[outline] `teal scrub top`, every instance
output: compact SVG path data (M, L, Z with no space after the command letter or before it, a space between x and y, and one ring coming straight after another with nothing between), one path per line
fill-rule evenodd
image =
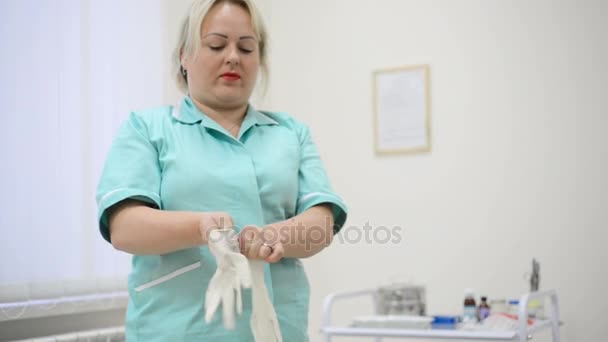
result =
M237 139L197 108L187 95L177 106L168 106L131 113L120 129L109 152L97 190L98 216L101 235L110 242L107 212L109 208L126 199L140 200L162 210L211 212L224 211L232 215L237 231L248 225L263 226L290 218L318 204L327 203L332 205L336 233L346 221L347 209L341 198L332 190L317 149L306 126L284 113L258 111L249 105ZM243 315L237 317L236 330L224 330L220 308L209 325L204 322L204 299L207 286L216 269L215 259L206 245L161 255L134 255L128 280L129 298L126 320L126 336L128 341L253 341L249 323L251 312L251 290L245 290L243 297ZM266 265L265 274L269 295L275 307L284 341L308 341L307 327L308 323L309 283L300 259L284 257L279 263Z

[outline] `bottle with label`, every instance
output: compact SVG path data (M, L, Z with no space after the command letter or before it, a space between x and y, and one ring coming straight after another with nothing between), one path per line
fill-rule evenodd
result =
M468 322L473 321L473 322L477 320L477 308L474 293L472 289L466 289L465 292L464 306L463 317L463 322Z
M509 314L516 316L520 315L519 314L519 300L511 299L513 300L509 300Z
M478 311L478 319L479 321L483 321L485 319L490 315L490 311L491 307L488 305L487 301L487 297L483 296L481 298L481 303L479 304Z

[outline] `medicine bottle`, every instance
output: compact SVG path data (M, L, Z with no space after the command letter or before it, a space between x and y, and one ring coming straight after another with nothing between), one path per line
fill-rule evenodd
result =
M487 302L487 297L483 296L482 295L481 300L481 301L478 308L478 321L482 321L487 318L490 314L490 309L491 309Z
M463 320L464 322L471 321L475 321L477 318L477 309L476 302L474 297L474 293L472 289L466 289L465 292L464 306L463 315Z

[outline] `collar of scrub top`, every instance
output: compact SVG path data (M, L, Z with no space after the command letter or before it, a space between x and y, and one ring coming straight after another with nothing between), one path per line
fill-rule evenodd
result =
M198 109L193 103L190 96L185 96L181 102L173 108L172 115L179 122L186 124L194 124L199 123L203 126L231 136L224 128ZM266 115L258 111L249 103L245 117L241 125L239 136L250 128L255 125L278 125L278 122Z

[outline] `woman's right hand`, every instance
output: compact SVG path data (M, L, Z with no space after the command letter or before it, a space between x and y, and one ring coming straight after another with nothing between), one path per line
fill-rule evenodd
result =
M208 244L210 232L215 229L235 229L233 220L231 216L226 212L203 212L199 224L199 230L203 244Z

